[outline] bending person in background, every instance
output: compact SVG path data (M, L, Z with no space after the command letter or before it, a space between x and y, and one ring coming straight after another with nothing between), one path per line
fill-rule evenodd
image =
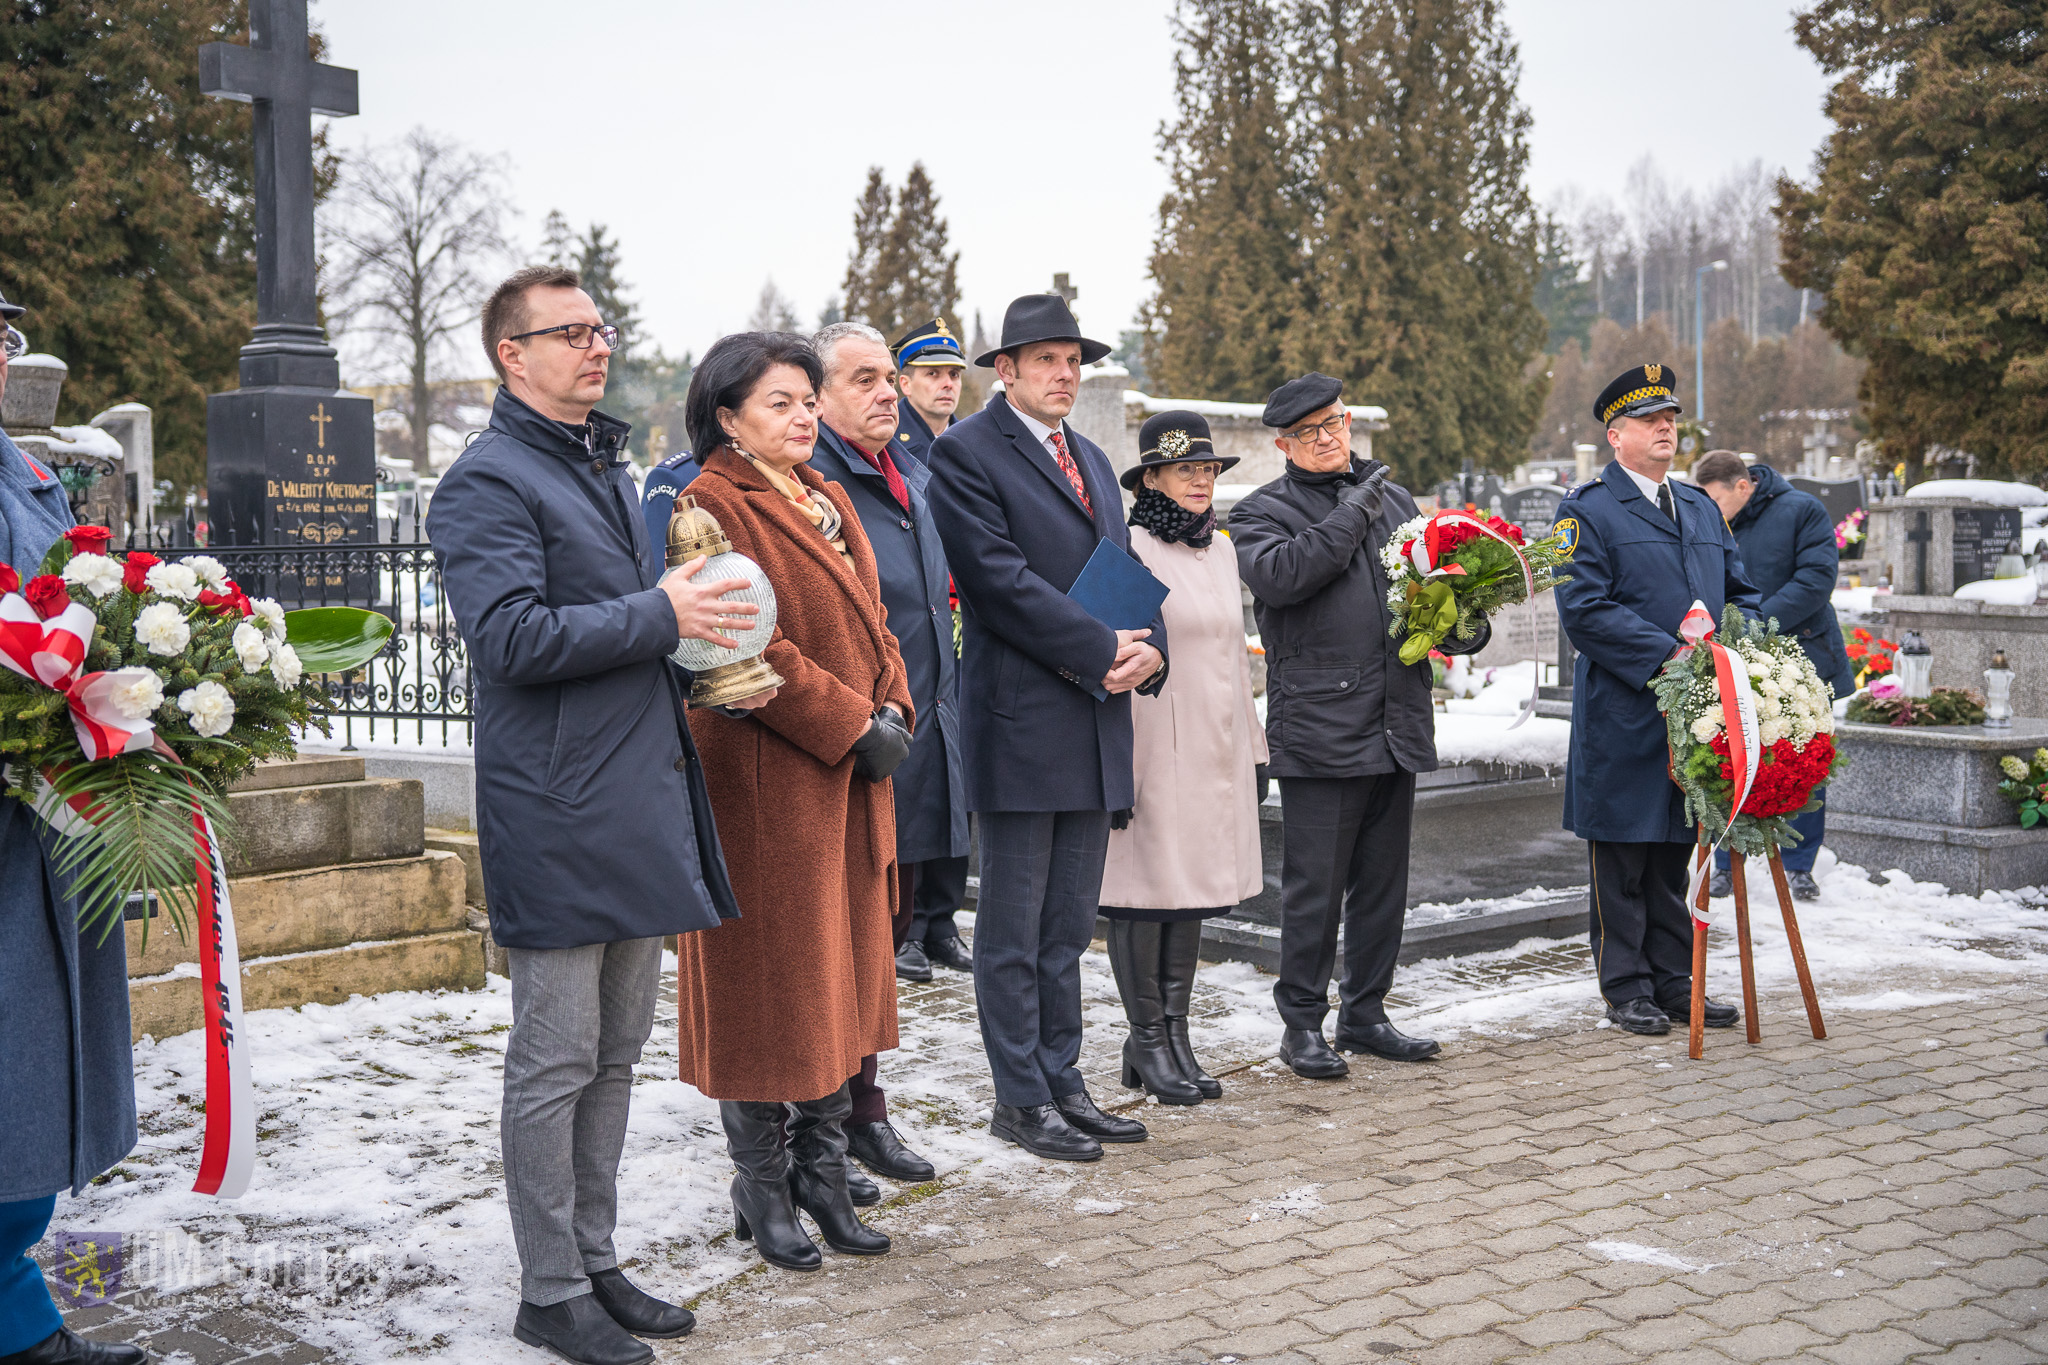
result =
M1767 464L1746 465L1735 451L1709 451L1692 468L1693 481L1715 502L1735 537L1744 571L1762 598L1759 619L1776 619L1780 633L1795 637L1823 682L1829 683L1838 699L1855 691L1854 677L1831 599L1839 571L1839 551L1831 517L1817 498L1795 488ZM1820 891L1812 873L1825 833L1825 785L1813 793L1822 806L1789 819L1801 841L1781 851L1792 895L1803 900L1817 899ZM1733 895L1729 853L1719 850L1709 893L1717 898Z
M1130 1030L1123 1049L1123 1085L1143 1088L1163 1103L1186 1105L1221 1096L1221 1085L1201 1069L1190 1044L1187 1022L1204 917L1227 913L1262 889L1262 863L1257 810L1268 745L1255 708L1244 629L1241 581L1230 542L1216 527L1214 493L1217 477L1238 460L1216 457L1207 422L1193 412L1171 411L1152 416L1140 430L1140 461L1120 481L1138 494L1129 516L1132 552L1170 589L1162 610L1176 662L1160 693L1133 702L1135 803L1131 811L1113 815L1101 895L1101 914L1110 920L1110 955Z
M0 1147L8 1156L0 1177L0 1360L26 1365L141 1365L150 1358L137 1346L90 1342L65 1327L38 1264L27 1254L48 1228L60 1190L76 1195L134 1148L137 1141L125 934L119 926L101 942L78 932L76 899L50 868L49 853L56 835L25 803L0 796L0 1013ZM65 491L54 472L28 457L0 431L0 578L28 582L50 547L74 522ZM10 324L26 310L0 297L0 395L4 395L8 362L27 350L26 340Z
M898 1040L891 919L898 903L895 812L889 776L911 751L912 704L896 639L888 630L873 550L846 492L808 467L818 434L819 357L801 338L780 333L742 333L717 341L697 366L685 405L691 440L704 468L689 490L739 552L758 563L775 590L779 620L763 658L784 681L772 702L750 712L695 708L689 717L704 757L711 798L729 849L741 919L682 942L679 965L680 1078L717 1100L737 1174L732 1189L737 1236L755 1240L765 1259L790 1269L815 1270L822 1261L791 1206L808 1211L834 1251L864 1256L887 1252L891 1239L861 1223L852 1204L848 1160L849 1081Z

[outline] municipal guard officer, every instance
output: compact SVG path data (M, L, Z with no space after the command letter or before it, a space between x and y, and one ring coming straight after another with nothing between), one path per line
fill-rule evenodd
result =
M1666 727L1649 684L1679 643L1679 623L1696 600L1718 620L1729 602L1753 616L1760 598L1744 574L1736 543L1714 502L1698 488L1667 478L1676 446L1677 402L1669 366L1649 364L1627 371L1603 389L1593 409L1616 456L1600 477L1573 490L1561 503L1556 527L1570 549L1569 579L1555 590L1560 620L1577 653L1563 825L1590 844L1590 938L1608 1019L1634 1034L1660 1035L1690 1020L1691 929L1684 897L1696 840L1669 772ZM1727 1028L1738 1020L1734 1007L1707 1001L1704 1023Z
M918 466L929 466L932 442L953 424L962 388L966 357L942 317L911 328L892 345L903 402L898 405L898 424L890 449L897 456L907 453ZM935 857L920 863L910 920L898 957L899 978L929 981L933 964L964 972L972 971L971 952L960 936L953 914L964 904L968 872L968 857Z

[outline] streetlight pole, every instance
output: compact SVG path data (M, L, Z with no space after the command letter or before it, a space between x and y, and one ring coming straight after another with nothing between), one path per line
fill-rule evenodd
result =
M1708 265L1697 268L1695 272L1695 340L1696 380L1695 385L1696 419L1704 425L1705 419L1704 392L1704 331L1703 282L1705 273L1724 271L1728 268L1728 262L1724 259L1713 261Z

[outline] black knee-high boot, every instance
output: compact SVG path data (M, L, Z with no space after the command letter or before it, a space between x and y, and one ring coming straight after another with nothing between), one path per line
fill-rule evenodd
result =
M1170 1049L1182 1075L1207 1099L1219 1098L1222 1093L1220 1083L1203 1071L1191 1048L1187 1018L1199 956L1201 920L1189 920L1164 925L1161 958L1162 997L1164 1022Z
M765 1260L792 1270L813 1270L820 1266L823 1258L797 1218L790 1187L790 1157L783 1144L781 1126L787 1110L781 1102L721 1101L719 1107L730 1153L737 1170L731 1189L735 1220L735 1235L741 1240L754 1239Z
M1155 922L1111 919L1108 941L1113 968L1130 1027L1123 1049L1122 1083L1129 1088L1141 1087L1167 1105L1198 1104L1204 1096L1182 1072L1169 1047L1164 1016L1160 975L1162 929L1169 927Z
M846 1119L852 1110L849 1088L844 1085L821 1099L789 1104L789 1152L792 1164L790 1184L796 1204L816 1222L828 1245L838 1253L859 1255L880 1255L891 1249L889 1236L864 1224L857 1215L848 1190Z

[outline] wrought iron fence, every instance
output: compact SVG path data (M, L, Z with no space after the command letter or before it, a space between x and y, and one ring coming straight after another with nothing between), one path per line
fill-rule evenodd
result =
M288 610L325 605L363 606L390 617L395 630L385 649L363 669L325 678L329 702L326 711L333 733L346 747L379 742L424 746L472 743L474 715L466 650L447 607L438 563L416 509L409 517L380 516L378 542L346 544L195 545L190 523L162 523L146 536L129 536L127 546L175 559L197 554L212 554L251 597L272 597Z

